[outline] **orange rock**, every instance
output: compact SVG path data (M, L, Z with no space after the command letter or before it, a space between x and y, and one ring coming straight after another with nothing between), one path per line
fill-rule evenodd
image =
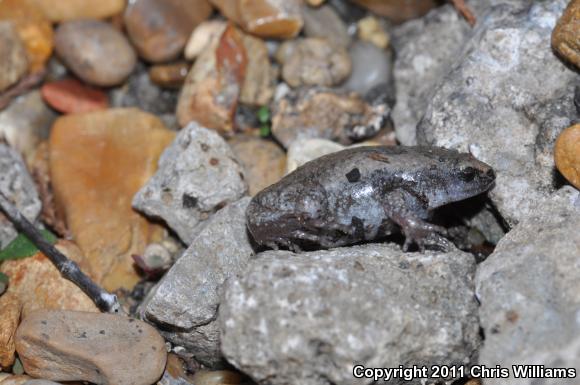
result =
M42 70L53 52L53 30L50 22L31 0L4 0L0 2L0 20L9 20L13 22L18 33L25 46L28 58L30 72L36 72Z
M108 106L108 98L106 93L94 87L88 86L73 78L68 78L47 83L42 86L41 92L44 99L54 109L63 113L79 113L88 112L106 109Z
M234 131L233 120L246 71L247 59L242 35L234 26L229 26L222 35L217 46L213 49L205 51L196 61L187 78L180 95L177 107L177 116L179 124L183 126L193 120L208 128L214 129L224 135Z
M46 17L53 22L59 22L67 20L80 19L101 19L113 16L123 11L125 7L126 0L100 0L96 1L92 0L30 0L37 5L40 10L44 13Z
M246 31L257 36L273 38L291 38L297 35L302 28L303 22L300 11L300 5L301 1L295 0L210 0L212 4L218 8L223 15L237 24Z
M563 57L580 68L580 0L572 0L569 4L553 31L552 36L552 45L555 51L559 53Z
M98 282L110 291L122 287L131 289L139 279L133 265L132 254L142 254L147 244L160 239L162 231L159 226L150 224L130 207L135 193L146 183L156 170L159 156L174 137L174 133L168 130L157 117L133 108L69 115L59 118L54 124L50 139L50 166L53 188L57 204L63 209L68 226L75 240L85 254Z
M563 176L573 185L580 190L580 124L575 125L567 128L559 136L555 145L555 162L558 169Z
M423 16L430 10L438 5L436 0L351 0L377 14L388 18L396 22L402 22L411 19Z
M0 297L0 358L0 366L5 367L10 365L14 360L15 348L13 338L20 319L24 317L32 311L40 309L62 309L99 312L99 311L92 301L73 283L61 277L60 273L48 259L39 252L33 256L25 259L4 262L0 267L0 271L9 277L9 285L6 293ZM90 276L91 271L79 248L72 242L62 240L57 243L56 247L69 258L77 263L82 270Z

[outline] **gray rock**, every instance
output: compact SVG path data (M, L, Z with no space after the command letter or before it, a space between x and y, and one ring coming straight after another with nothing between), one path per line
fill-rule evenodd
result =
M34 222L38 219L42 206L34 183L20 155L15 150L4 144L0 143L0 190L9 200L13 202L20 211L29 221ZM17 236L17 232L4 215L0 213L0 247L4 247Z
M580 255L580 193L571 187L564 187L543 203L501 240L493 254L479 266L476 278L477 293L481 303L480 312L481 324L485 332L485 341L480 354L479 363L494 367L497 363L507 368L514 364L544 365L549 368L558 367L574 368L580 374L580 271L578 259ZM520 384L567 385L578 384L578 379L515 379L487 379L485 384Z
M438 364L470 364L479 344L477 306L473 291L474 285L475 262L471 255L458 251L446 253L404 253L393 245L370 244L362 246L296 254L286 251L272 251L259 254L240 278L229 280L220 309L220 324L222 332L222 351L229 362L261 384L277 385L295 383L305 385L334 385L369 384L372 380L357 380L353 378L353 365L360 364L370 367L390 367Z
M144 318L162 327L164 336L174 344L185 347L187 351L193 353L196 359L210 366L215 366L221 362L221 354L219 348L219 331L215 322L221 298L221 291L226 279L241 272L254 255L246 230L245 211L251 198L243 198L237 202L230 204L216 213L186 251L163 278L144 306Z
M381 49L371 43L362 41L357 41L350 47L349 52L352 63L352 69L351 74L342 87L347 90L356 92L362 95L366 94L374 88L379 87L386 89L385 93L394 96L393 63L393 56L391 51Z
M350 37L348 33L347 28L344 22L336 12L333 7L326 5L321 6L317 8L306 5L301 6L302 15L304 22L304 32L307 37L313 37L324 38L341 47L347 47L350 42Z
M246 194L247 188L243 175L243 170L228 144L215 131L204 128L193 122L180 131L172 145L165 150L160 159L158 171L136 195L133 200L133 207L150 216L161 218L172 228L185 243L190 244L201 229L204 222L227 203L236 201Z
M493 166L498 176L495 189L490 194L494 203L508 224L514 225L553 190L553 180L544 176L552 169L536 159L537 143L543 121L537 110L551 109L550 102L562 98L562 93L578 76L557 59L551 50L550 41L552 29L568 1L559 0L548 2L536 2L528 9L506 5L493 7L477 28L474 35L465 48L465 55L447 76L435 93L424 117L418 127L418 143L436 145L471 152L478 158Z
M26 156L32 154L40 142L48 137L51 126L57 115L45 104L39 91L32 91L15 99L6 109L0 112L0 137L4 138L9 145Z

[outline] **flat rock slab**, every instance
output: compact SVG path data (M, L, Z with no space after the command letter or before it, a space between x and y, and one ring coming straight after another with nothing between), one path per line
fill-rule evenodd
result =
M396 367L400 365L467 364L471 362L479 344L477 305L474 294L475 261L471 255L458 251L446 253L403 253L398 247L378 244L296 254L286 251L271 251L259 254L240 278L230 280L220 307L222 351L229 362L261 384L276 385L294 383L309 385L335 384L339 385L368 384L373 380L353 379L353 366L359 364L369 367Z
M156 382L163 373L167 356L164 340L153 327L143 322L118 315L81 312L40 310L32 313L24 319L17 331L16 340L17 350L26 372L35 377L58 381L86 381L97 384L132 385L150 385Z
M200 126L196 123L191 123L180 131L172 144L164 152L159 161L159 170L135 196L133 200L133 207L149 216L163 219L178 235L185 243L190 244L201 230L203 223L217 211L228 203L237 201L247 193L247 186L243 174L243 168L235 157L231 149L224 139L214 131Z
M574 368L580 374L580 231L580 193L571 187L564 187L536 209L533 214L524 220L500 241L494 253L479 266L476 279L478 297L481 301L480 316L485 335L485 340L480 354L479 363L493 367L497 364L510 368L512 364L543 365L548 368ZM578 379L545 379L540 382L534 378L516 379L512 376L508 379L486 379L486 385L520 384L569 385L578 384Z
M505 4L493 7L481 21L463 50L464 54L444 79L432 97L423 119L417 128L418 144L435 145L470 152L479 159L493 166L497 175L496 186L490 193L491 199L509 225L515 225L554 190L552 172L554 168L553 160L544 156L544 147L551 147L554 141L549 131L565 129L577 114L571 109L572 115L563 114L570 109L565 102L557 102L558 110L553 103L570 94L567 88L577 80L578 74L568 68L554 54L550 45L551 33L568 0L556 0L547 2L535 2L527 7ZM555 114L559 116L559 121L545 124Z
M245 269L251 258L255 255L247 235L245 214L250 198L246 197L237 202L230 204L216 213L186 251L163 278L144 307L147 320L159 325L167 339L177 345L184 347L204 364L211 366L219 364L222 360L219 345L219 331L215 321L221 300L222 289L227 279L240 273Z

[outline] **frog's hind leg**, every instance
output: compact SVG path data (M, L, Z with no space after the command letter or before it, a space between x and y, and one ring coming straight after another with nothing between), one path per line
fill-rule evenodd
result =
M438 226L427 222L418 216L409 204L410 195L407 191L396 190L388 193L384 202L383 207L387 216L394 222L401 227L402 232L405 237L405 241L403 247L403 251L408 251L410 246L414 243L419 247L420 251L424 251L426 246L433 246L447 252L452 248L451 242L446 239L447 231L444 227Z

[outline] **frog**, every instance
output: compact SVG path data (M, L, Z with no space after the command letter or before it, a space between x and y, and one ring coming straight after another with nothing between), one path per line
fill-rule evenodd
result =
M402 250L409 251L412 245L416 245L421 252L428 248L448 250L452 247L446 228L430 222L433 212L440 207L486 193L494 187L496 176L491 166L477 159L471 154L441 147L419 146L359 146L325 155L304 164L275 183L256 194L251 200L246 211L247 229L258 246L274 249L285 248L299 252L305 247L326 249L374 241L400 232L405 238Z

